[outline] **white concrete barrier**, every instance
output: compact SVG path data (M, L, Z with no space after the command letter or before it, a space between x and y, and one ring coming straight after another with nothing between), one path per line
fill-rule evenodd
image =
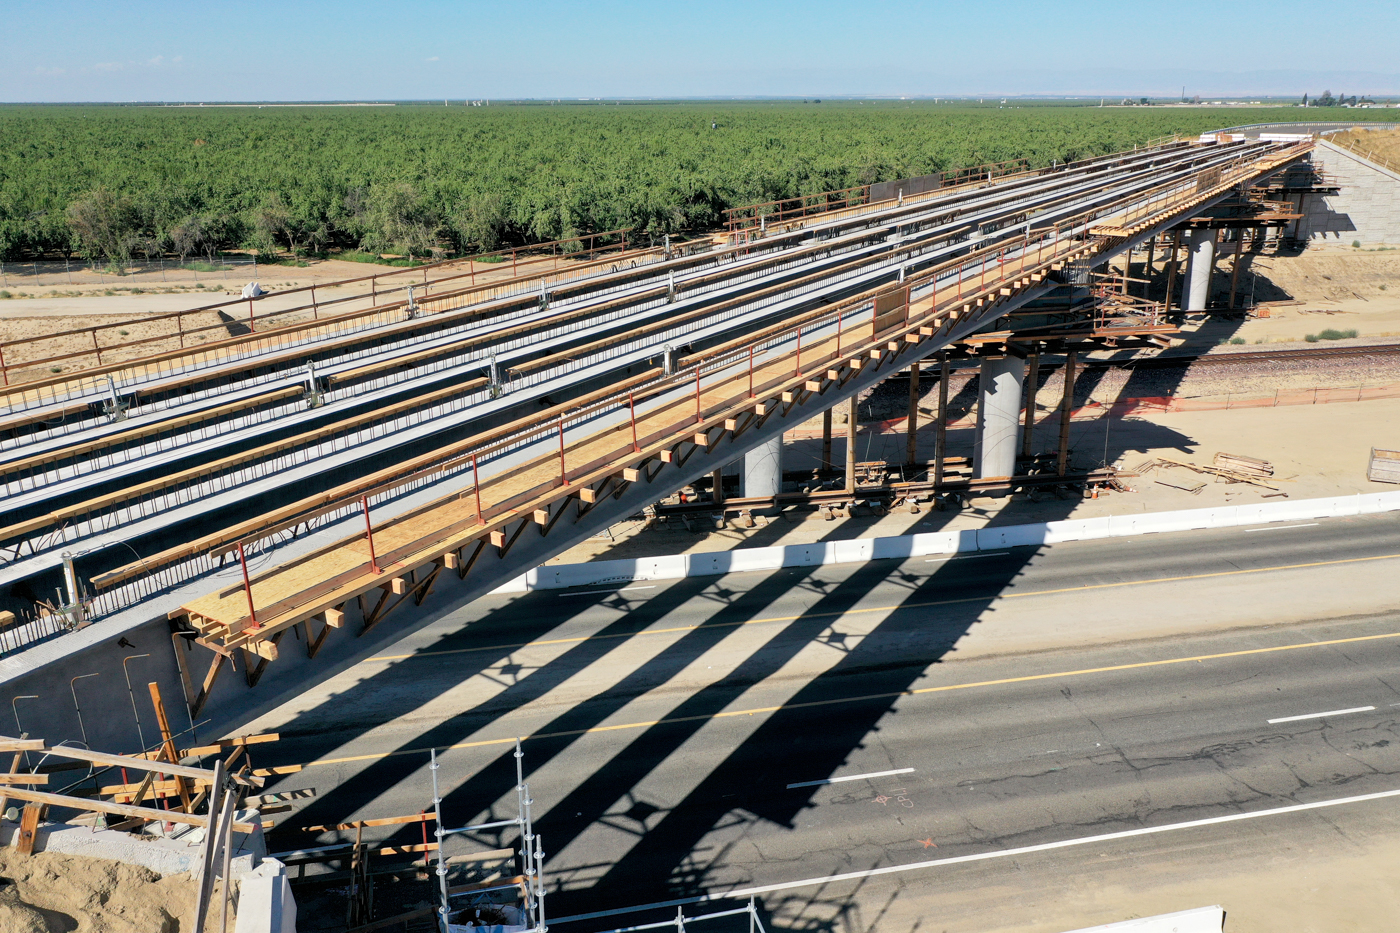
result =
M973 530L949 531L732 550L720 552L541 566L495 589L501 594L533 590L719 575L730 573L913 557L1179 531L1400 511L1400 491L1383 493L1254 504L989 527Z
M1166 914L1140 918L1077 930L1069 933L1221 933L1224 927L1225 913L1222 907L1217 905Z
M234 933L296 933L296 906L289 884L284 865L275 859L268 858L262 860L257 868L243 875L239 883L238 904Z

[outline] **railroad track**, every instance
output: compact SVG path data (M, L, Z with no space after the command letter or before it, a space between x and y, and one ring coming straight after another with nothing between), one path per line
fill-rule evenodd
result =
M1118 360L1083 360L1083 368L1091 369L1129 368L1134 369L1166 369L1202 365L1259 364L1275 362L1314 361L1363 357L1383 357L1400 355L1400 343L1357 346L1304 348L1264 351L1242 351L1219 353L1175 354L1135 357Z

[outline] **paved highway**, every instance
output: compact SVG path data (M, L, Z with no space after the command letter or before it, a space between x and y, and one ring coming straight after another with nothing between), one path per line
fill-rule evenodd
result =
M1400 709L1400 624L1391 583L1400 564L1400 522L1390 515L1056 545L938 561L921 559L479 600L255 723L285 736L258 764L310 764L275 788L316 787L319 794L274 833L273 848L304 843L292 827L417 811L429 803L426 748L442 748L446 819L455 825L513 807L511 736L522 734L556 917L1046 843L1400 788L1396 711ZM868 919L906 885L901 910L930 909L1011 869L964 867L771 893L765 907L801 924L857 914ZM1194 829L1188 842L1140 841L1138 851L1199 844L1222 866L1273 835L1267 820ZM1365 802L1315 815L1271 817L1285 834L1358 819L1373 832L1390 824ZM632 914L561 926L601 930L651 915ZM1123 843L1095 847L1116 861Z

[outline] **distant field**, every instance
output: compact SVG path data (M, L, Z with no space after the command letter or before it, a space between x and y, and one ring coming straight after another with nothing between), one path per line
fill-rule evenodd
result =
M1294 109L1106 108L1064 105L987 106L892 102L603 104L362 108L0 107L0 260L70 249L117 258L151 252L194 254L239 246L316 252L335 247L425 254L432 249L460 252L630 226L655 233L714 227L725 207L1015 158L1043 164L1105 153L1176 132L1193 134L1220 126L1318 115Z

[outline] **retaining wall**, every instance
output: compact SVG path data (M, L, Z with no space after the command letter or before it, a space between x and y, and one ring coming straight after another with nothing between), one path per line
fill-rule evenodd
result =
M1348 244L1358 240L1365 245L1380 244L1400 244L1400 174L1383 167L1326 140L1319 140L1314 151L1313 161L1323 172L1335 178L1340 183L1340 192L1334 195L1303 195L1303 218L1299 223L1298 238L1333 240Z

